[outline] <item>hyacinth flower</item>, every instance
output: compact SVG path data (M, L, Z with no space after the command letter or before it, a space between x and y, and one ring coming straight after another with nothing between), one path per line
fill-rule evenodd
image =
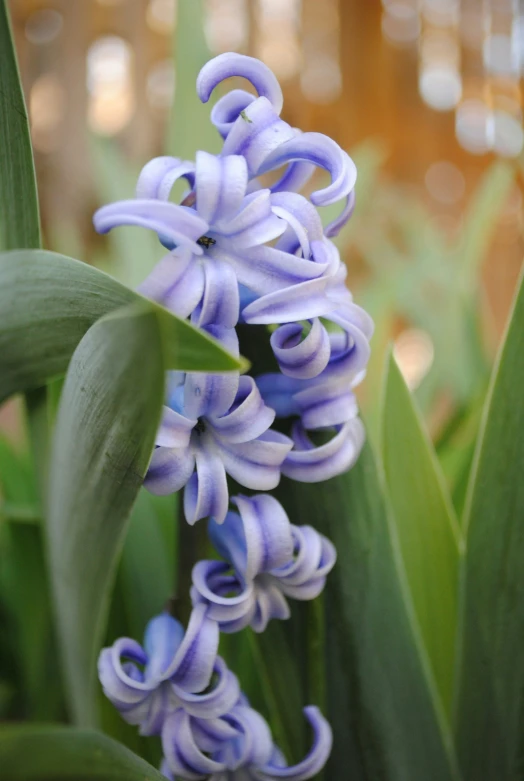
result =
M240 484L255 490L269 490L276 487L280 479L280 467L292 446L291 439L269 428L275 417L274 411L265 405L253 379L247 376L209 375L194 373L187 374L171 395L169 405L165 407L145 485L150 492L162 495L173 493L184 486L184 509L186 520L191 524L204 517L213 516L220 524L227 515L229 499L226 472Z
M197 781L204 778L210 781L270 781L274 779L289 779L293 781L305 781L315 775L323 768L331 750L332 740L331 728L318 709L313 706L305 707L304 713L313 730L313 745L306 757L296 765L288 766L282 753L273 742L269 727L261 715L249 706L243 696L234 708L221 718L199 724L180 710L167 718L162 735L164 758L161 769L165 776L172 781L180 780Z
M105 694L127 722L139 726L141 735L159 735L168 714L180 708L195 717L215 718L231 709L239 697L238 681L217 654L219 635L217 624L207 616L205 608L193 609L186 633L178 621L166 613L153 618L145 629L144 646L129 638L119 638L112 647L103 649L99 657L98 674ZM209 686L213 675L216 679L212 689L203 693Z
M331 543L310 526L295 526L291 524L283 508L275 498L264 494L251 497L238 496L232 500L239 512L229 512L222 526L211 520L209 526L210 537L216 549L226 561L199 561L193 571L192 601L195 606L201 603L208 606L208 616L218 622L222 632L235 632L249 625L257 632L263 632L270 619L289 619L290 611L286 597L301 600L311 600L319 595L336 560L336 551Z

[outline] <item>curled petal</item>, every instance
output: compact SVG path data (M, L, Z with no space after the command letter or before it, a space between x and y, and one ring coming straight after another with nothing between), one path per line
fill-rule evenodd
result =
M352 216L355 206L356 198L354 189L346 197L346 203L342 211L338 217L326 226L325 231L325 235L331 238L337 236L342 229Z
M180 178L185 178L190 186L194 188L195 178L195 166L193 162L185 161L169 156L162 156L153 159L146 164L140 174L136 189L136 199L155 199L167 201L174 183Z
M234 123L239 116L241 111L245 110L256 98L253 94L240 89L236 89L230 91L219 99L213 107L211 111L210 118L213 125L217 128L223 139L227 137Z
M180 623L167 613L163 613L149 621L145 632L144 645L148 660L145 671L146 681L156 682L164 680L177 651L184 637L184 629Z
M271 200L274 207L278 207L285 212L292 217L305 229L309 241L322 241L323 235L323 230L321 221L317 211L313 205L305 198L297 193L285 192L272 193Z
M186 374L183 389L183 407L185 415L196 418L210 414L219 415L225 414L232 407L237 394L239 382L239 374L235 372L217 374L201 372L191 372ZM230 353L238 358L239 352L238 338L234 328L226 328L219 326L207 326L204 330L223 344Z
M260 494L252 497L238 496L233 499L239 510L244 532L245 546L247 552L245 569L242 573L245 580L249 581L259 574L271 570L288 562L293 553L293 540L289 520L282 506L274 497L264 494ZM220 534L219 528L216 534Z
M328 314L328 318L340 325L345 330L340 333L330 333L331 352L328 365L318 380L318 382L337 380L348 381L360 373L367 365L370 353L369 338L358 325L346 319L338 318L336 311ZM355 311L359 307L353 306Z
M283 107L283 97L279 82L271 70L259 60L245 55L230 52L219 55L205 64L198 75L197 82L197 92L201 101L206 103L217 85L225 79L236 76L246 78L254 87L260 96L267 98L278 115Z
M302 424L307 430L336 426L356 417L358 413L358 406L355 396L348 386L347 381L342 380L337 383L333 382L320 383L299 392L295 394L295 399L299 406Z
M192 611L188 626L184 636L170 665L164 673L164 678L168 678L181 689L189 693L202 692L209 684L216 660L219 638L218 626L207 614L205 605L197 605Z
M105 233L115 227L126 225L138 226L153 230L174 246L183 245L190 247L193 253L198 255L202 254L202 248L196 242L207 230L208 224L198 216L194 210L168 202L155 200L140 199L115 202L103 207L96 212L93 219L96 230L101 233Z
M241 485L254 490L270 490L276 487L280 480L280 467L286 456L292 448L292 441L287 437L277 432L269 430L255 440L246 443L232 444L220 442L220 450L222 461L228 474ZM220 522L219 518L215 514L215 519Z
M238 679L227 667L223 659L217 657L213 671L217 681L210 692L199 694L188 693L182 688L173 683L173 688L175 695L183 709L191 716L207 719L214 719L219 717L231 710L238 700L240 693Z
M276 182L270 188L273 193L282 192L299 192L305 185L309 181L315 170L316 166L312 163L299 161L295 161L290 163L281 178Z
M312 322L310 331L302 341L303 326L299 323L290 323L283 325L273 332L270 341L273 352L279 364L281 371L288 376L300 379L307 379L319 375L326 367L329 361L331 350L329 335L319 319L315 318Z
M258 712L246 705L237 705L225 719L236 728L239 734L235 742L227 745L220 757L226 763L229 770L235 770L243 768L249 768L249 772L253 773L254 769L265 765L273 755L273 744L269 727L263 718Z
M203 518L213 516L220 524L225 518L227 513L229 496L224 465L221 453L211 438L205 434L200 434L200 440L195 448L196 471L187 482L184 493L184 512L187 522L191 525Z
M138 286L138 292L146 297L159 303L179 316L185 318L192 314L201 300L204 292L204 274L202 264L197 261L190 249L180 248L163 257L144 281Z
M335 564L336 560L336 550L332 543L325 537L309 526L294 527L293 532L295 543L295 555L288 564L271 573L278 581L279 587L286 596L301 600L308 600L316 598L322 591L327 576Z
M149 468L144 481L144 487L151 493L158 495L168 495L176 492L186 484L194 470L195 460L189 448L172 448L158 447L153 452Z
M167 718L162 731L162 746L167 766L173 775L189 781L198 781L211 774L224 770L224 765L211 759L202 752L195 741L191 726L191 717L180 708Z
M268 100L264 97L259 97L244 110L236 120L225 141L222 152L223 155L241 155L245 157L248 167L250 177L256 175L267 157L283 143L293 138L296 134L292 127L281 119Z
M359 418L353 418L343 425L333 438L325 444L315 448L298 422L294 427L293 436L296 447L288 454L281 470L284 475L300 482L321 482L344 472L353 466L359 454L365 439L365 433L363 425Z
M256 609L251 621L251 626L255 632L260 633L265 631L270 620L275 619L286 620L290 617L291 613L286 599L278 585L270 580L266 582L262 579L261 583L257 584L256 593Z
M323 276L318 278L299 283L288 289L284 288L264 295L248 305L242 312L243 320L249 324L268 324L283 323L326 316L335 309L336 305L327 295L331 281L329 276Z
M259 294L266 294L296 285L305 281L319 278L329 270L329 264L316 263L290 254L269 246L256 246L237 253L233 246L223 247L212 247L211 254L229 263L235 271L239 283ZM289 299L289 288L285 295Z
M135 664L146 665L147 657L141 646L135 641L129 638L119 638L112 647L103 649L100 654L98 662L98 674L105 694L118 709L127 709L143 701L154 689L154 685L144 681L143 673Z
M157 432L155 443L158 446L169 448L187 448L189 444L192 431L198 420L194 419L190 419L178 413L164 405L160 426Z
M194 308L193 322L200 327L212 325L233 329L238 323L240 302L237 278L233 269L230 265L217 257L207 256L203 265L204 269L204 291L200 301L200 305Z
M239 210L246 191L248 176L246 162L242 156L232 155L219 157L200 150L196 156L196 207L200 216L210 225L218 221L231 219Z
M224 631L223 624L235 625L235 631L249 624L254 608L254 586L250 583L242 583L234 576L228 574L229 564L217 561L200 561L193 567L191 596L194 605L202 603L206 606L208 617L219 623L222 631Z
M247 443L255 439L267 430L273 422L275 417L274 411L265 405L253 378L243 375L239 380L238 390L232 410L221 417L210 415L210 420L214 436L227 445L239 443Z
M254 777L260 781L269 781L276 778L292 779L292 781L304 781L316 775L324 766L330 754L332 745L332 734L331 727L318 708L313 706L309 706L304 709L304 713L313 730L314 736L312 748L306 757L299 763L290 767L283 767L279 764L269 763L254 772Z
M311 200L317 206L327 205L347 196L354 188L357 176L356 168L350 157L329 137L319 133L310 132L297 135L282 144L266 157L258 173L263 173L278 168L286 163L295 160L310 162L328 171L332 179L331 184L327 187L312 193Z
M282 235L286 228L286 223L273 213L269 190L261 190L247 195L244 199L241 210L233 217L227 220L222 220L213 225L213 232L231 242L235 249L242 249L264 244Z

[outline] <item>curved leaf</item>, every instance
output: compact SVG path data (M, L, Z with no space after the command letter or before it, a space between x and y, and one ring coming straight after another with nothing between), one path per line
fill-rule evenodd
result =
M165 781L165 777L146 762L123 746L105 735L92 731L82 731L62 726L3 726L0 730L0 781Z
M51 578L55 602L56 618L70 708L76 723L88 726L96 722L94 688L97 655L102 639L110 589L129 514L147 469L160 416L164 390L164 369L161 332L153 309L137 311L132 307L100 320L89 330L74 353L66 378L57 417L50 472L47 532Z
M467 551L464 566L464 584L462 626L463 632L459 658L458 735L459 753L466 781L515 781L523 778L522 752L524 747L524 482L524 281L523 277L499 356L493 373L469 484L465 513Z
M451 707L454 667L460 536L458 526L434 450L415 405L394 358L390 355L387 372L383 411L383 446L385 473L405 569L417 618L443 704L449 713Z
M221 371L239 369L241 363L230 356L222 346L205 334L161 307L153 304L104 273L84 263L55 253L38 250L17 250L0 255L0 401L17 392L43 385L48 379L64 374L72 354L83 336L93 323L103 316L124 305L138 301L155 309L164 333L168 368Z

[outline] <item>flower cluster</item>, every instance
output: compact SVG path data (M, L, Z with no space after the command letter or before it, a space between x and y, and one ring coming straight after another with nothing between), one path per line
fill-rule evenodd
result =
M140 292L217 338L232 354L239 355L239 326L245 334L255 325L266 337L273 370L253 376L173 372L168 376L166 402L144 487L155 494L169 494L184 489L184 514L189 525L208 517L210 538L223 560L199 561L193 569L191 596L194 610L185 637L179 624L165 615L151 621L143 648L126 638L101 653L100 676L105 692L127 720L139 726L143 734L161 734L165 756L164 773L169 777L227 779L309 778L324 765L332 743L329 725L314 707L305 710L316 734L313 749L303 762L291 769L273 744L268 727L240 693L237 680L217 654L219 632L236 632L248 626L261 633L269 620L289 618L288 599L310 600L319 595L337 556L331 543L309 526L292 526L279 502L267 494L229 498L228 477L251 492L275 489L282 475L301 482L322 482L352 467L365 439L353 390L364 376L373 326L368 314L355 304L345 284L346 270L332 239L348 220L354 207L356 170L351 158L332 140L322 134L298 131L280 118L283 100L278 80L262 62L233 52L214 58L200 71L196 90L205 103L219 83L232 76L247 78L258 94L235 89L219 98L211 112L211 120L224 140L220 155L199 151L194 162L170 157L154 158L140 173L135 198L104 206L95 215L95 226L101 233L126 224L154 230L167 252L140 287ZM331 183L307 196L300 193L318 168L329 172ZM324 228L317 208L341 201L338 219ZM173 186L182 179L188 187L180 203L171 201ZM328 432L319 444L317 432ZM285 419L275 431L275 418Z
M145 634L144 647L129 638L121 638L110 648L103 649L99 661L99 675L105 694L129 723L139 726L141 735L160 735L164 753L163 772L170 779L178 778L193 781L209 777L213 781L269 781L280 777L300 781L314 775L323 767L331 749L331 729L316 707L307 707L304 712L314 732L313 745L308 755L297 765L288 767L280 750L274 745L269 727L260 714L253 710L240 690L238 680L218 655L218 625L206 615L206 608L200 604L193 610L186 634L179 622L167 614L159 615L150 621Z

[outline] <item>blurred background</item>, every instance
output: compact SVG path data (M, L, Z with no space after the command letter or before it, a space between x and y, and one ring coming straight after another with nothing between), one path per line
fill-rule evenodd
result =
M493 355L502 332L521 265L523 243L521 161L523 142L521 79L524 68L524 0L235 0L10 0L12 22L30 116L46 246L104 268L128 284L136 285L162 255L156 240L142 232L124 228L105 238L93 233L92 211L103 202L132 196L137 173L149 158L167 152L189 158L199 146L218 151L220 139L208 122L209 106L201 106L195 96L195 76L208 56L232 49L264 59L280 79L285 93L284 118L293 125L329 134L353 155L359 171L356 214L337 241L349 270L349 281L357 301L370 311L376 321L373 356L361 400L372 438L376 436L383 359L390 342L410 387L414 390L438 444L455 460L459 441L469 453ZM16 433L17 417L11 405L0 416L4 429Z

